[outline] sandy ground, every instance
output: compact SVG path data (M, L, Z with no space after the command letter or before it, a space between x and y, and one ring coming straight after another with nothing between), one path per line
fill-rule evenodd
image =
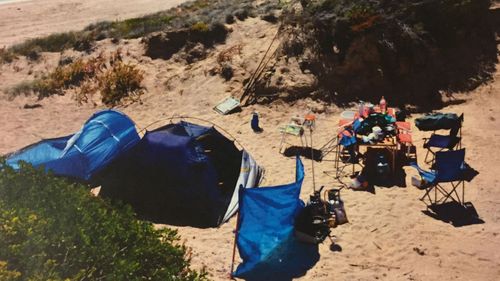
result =
M0 5L0 46L9 46L16 43L19 43L27 39L48 35L52 33L79 30L92 23L105 20L113 20L131 18L166 9L176 6L186 0L128 0L114 1L88 0L84 1L68 0L38 0L34 1L10 2Z
M328 241L319 246L320 260L300 280L498 280L500 276L500 194L498 173L500 160L500 143L496 141L500 134L500 119L497 115L500 97L500 64L493 81L469 93L455 94L456 102L442 110L465 114L463 143L467 150L466 161L480 173L472 182L467 184L466 199L474 205L484 223L455 227L424 214L425 205L418 200L423 192L411 186L410 177L416 172L405 166L407 187L375 188L375 193L346 190L342 193L350 223L333 230L342 249L341 253L330 251ZM278 128L296 114L304 114L316 103L306 100L290 105L280 103L252 106L232 115L220 116L211 108L227 95L241 95L241 82L256 66L276 31L277 26L255 19L249 19L232 25L233 31L224 45L218 46L206 60L188 65L172 61L152 60L143 56L139 40L131 40L123 46L124 52L132 54L126 59L139 64L145 72L148 92L141 103L118 108L127 114L142 128L155 121L165 120L174 115L186 115L206 119L222 126L242 144L266 170L264 185L273 185L291 182L294 177L294 160L278 153L280 135ZM13 151L43 138L61 136L75 132L92 113L103 107L86 104L79 107L70 95L54 97L39 101L32 97L20 97L9 101L3 94L0 99L0 110L2 117L0 124L0 154ZM188 227L176 227L187 245L192 248L192 263L194 268L206 267L212 279L223 280L229 276L235 218L218 228L200 229ZM54 66L58 58L57 54L45 54L41 63L34 65L21 59L13 64L0 67L0 85L7 85L31 77L30 71L39 72ZM220 77L207 74L216 64L216 56L219 52L237 44L242 44L242 54L235 57L233 63L237 70L233 79L227 83ZM333 137L341 109L330 105L325 112L317 115L317 128L314 133L314 145L317 149ZM333 170L333 163L324 161L315 165L317 186L337 187L336 180L323 172ZM305 201L312 191L311 162L305 159L306 175L301 195ZM248 124L254 109L259 110L264 133L254 134ZM423 159L422 138L428 134L414 130L413 138L418 149L420 164ZM101 42L99 48L106 51L116 47L108 42ZM24 110L24 104L41 104L38 108ZM91 15L96 18L111 16L105 9L102 15Z

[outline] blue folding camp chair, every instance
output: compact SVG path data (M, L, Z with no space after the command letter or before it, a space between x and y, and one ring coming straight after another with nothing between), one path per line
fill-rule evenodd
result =
M424 161L427 164L433 163L435 159L436 152L446 150L452 150L456 148L461 149L461 129L463 121L464 116L465 115L461 114L458 119L456 125L451 128L448 135L442 135L433 133L430 138L424 138L424 143L423 147L427 149L427 152Z
M428 171L421 169L415 162L410 165L417 169L422 179L422 185L418 188L426 190L425 194L419 199L425 202L427 197L429 201L428 206L442 204L450 199L462 205L464 204L465 186L465 177L466 165L464 161L465 155L465 149L458 150L442 151L436 153L434 168L434 170ZM444 183L448 183L451 185L451 189L445 187ZM456 190L462 185L462 190L461 194ZM430 192L434 191L434 197L433 199Z

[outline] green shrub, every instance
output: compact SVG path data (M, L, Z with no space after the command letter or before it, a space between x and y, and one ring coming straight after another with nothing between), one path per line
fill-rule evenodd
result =
M136 67L136 66L119 61L111 66L113 67L98 77L98 85L102 98L102 102L108 106L117 106L122 100L129 99L132 101L138 100L143 93L144 95L144 89L141 84L144 77L143 72Z
M20 279L21 274L20 272L7 269L7 263L3 261L0 261L0 280L7 281L16 281Z
M9 97L12 98L23 95L28 95L34 92L35 82L36 81L22 81L22 82L7 90L6 92Z
M28 40L23 43L13 46L10 50L15 53L26 56L33 52L34 50L50 52L60 52L66 49L73 47L78 38L78 33L74 32L67 32L65 33L58 33L50 35L46 37L39 38L33 39Z
M52 95L63 95L67 89L76 88L76 100L80 103L88 101L91 96L100 91L102 102L106 105L112 107L117 105L123 101L137 101L145 91L142 82L144 78L142 71L138 69L135 65L122 63L120 50L118 50L108 58L103 55L87 60L79 59L71 63L60 65L52 72L40 78L33 81L25 81L6 91L12 97L33 93L37 94L39 99L43 99Z
M403 0L398 1L334 0L296 0L293 2L302 5L304 9L295 9L295 4L285 10L280 18L286 35L282 50L289 56L300 57L302 68L310 71L317 78L319 90L325 101L347 104L359 100L375 100L383 95L391 100L392 104L399 106L410 104L425 110L442 106L440 93L448 91L468 91L492 79L497 59L497 46L492 25L488 20L490 0L446 0L424 1Z
M37 93L39 98L44 98L55 94L62 95L66 89L80 85L83 81L94 78L104 65L104 59L100 56L86 61L79 59L72 63L67 65L58 66L54 71L39 79L35 80L33 87L33 91Z
M137 18L128 19L123 21L116 21L111 24L112 29L109 33L115 38L137 38L145 35L149 33L161 30L166 28L174 17L175 16L168 15L154 14L154 15Z
M202 22L197 22L191 26L191 30L197 32L205 32L209 31L209 27L206 23Z
M221 23L225 22L232 23L232 18L226 18L234 13L241 19L257 14L267 14L272 10L281 8L280 0L268 0L256 5L253 0L196 0L183 3L177 7L164 11L135 18L112 22L106 21L89 25L80 31L59 33L39 38L28 40L26 42L13 46L8 50L14 54L23 55L27 55L31 53L35 50L47 52L60 52L66 49L73 48L77 50L89 52L93 49L94 42L108 38L117 39L125 38L129 39L142 37L151 33L158 31L169 31L181 28L189 27L198 22L204 22L209 26L215 23ZM1 61L2 53L0 48L0 63Z
M190 280L205 279L205 274L192 271L189 267L189 261L186 257L186 248L180 244L176 231L168 229L155 230L151 223L138 221L129 206L115 206L97 197L92 196L86 187L47 174L42 170L23 164L19 172L13 170L2 161L0 165L0 280Z
M0 48L0 64L5 63L9 63L13 61L13 60L17 58L17 57L11 50L7 50L5 47L1 47L3 48Z

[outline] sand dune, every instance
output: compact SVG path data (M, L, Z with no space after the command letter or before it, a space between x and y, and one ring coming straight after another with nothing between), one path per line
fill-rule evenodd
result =
M90 0L86 1L66 0L38 0L34 1L11 2L0 5L0 46L8 46L32 38L49 35L56 32L62 32L74 30L79 30L92 23L105 20L113 20L130 18L171 8L185 1L186 0L133 0L111 1Z

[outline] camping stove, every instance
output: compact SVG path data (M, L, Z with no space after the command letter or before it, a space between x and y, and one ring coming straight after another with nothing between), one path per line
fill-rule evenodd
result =
M302 241L315 244L323 242L326 238L330 236L331 229L343 223L347 222L342 200L340 198L340 189L330 189L325 192L326 198L322 200L321 196L324 185L319 190L314 192L310 197L309 202L297 217L295 225L295 231L298 238Z

